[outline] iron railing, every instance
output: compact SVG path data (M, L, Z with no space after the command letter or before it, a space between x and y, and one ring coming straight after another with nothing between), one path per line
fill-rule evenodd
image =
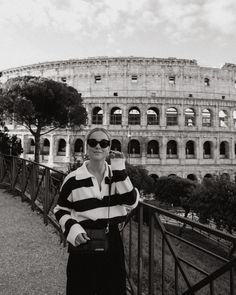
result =
M182 217L147 203L141 201L122 233L125 247L127 276L127 286L129 294L138 295L201 294L222 295L229 294L234 295L236 276L234 272L236 267L236 259L234 255L236 246L236 237ZM32 210L38 209L42 211L45 225L50 221L59 231L62 241L66 244L58 224L52 211L57 201L59 189L66 174L21 158L0 155L0 183L7 185L13 190L17 190L23 200L30 201Z

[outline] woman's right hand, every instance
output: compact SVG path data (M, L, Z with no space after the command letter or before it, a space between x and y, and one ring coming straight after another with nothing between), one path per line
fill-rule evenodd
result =
M88 233L81 233L77 235L75 241L75 246L80 246L78 245L83 244L86 243L89 239L90 241L90 239L87 234Z

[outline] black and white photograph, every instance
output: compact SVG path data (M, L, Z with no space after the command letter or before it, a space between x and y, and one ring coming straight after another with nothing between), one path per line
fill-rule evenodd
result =
M0 0L0 263L0 295L236 295L236 32L236 0Z

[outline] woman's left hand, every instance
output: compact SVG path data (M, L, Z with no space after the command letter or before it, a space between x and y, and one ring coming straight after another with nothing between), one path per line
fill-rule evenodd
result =
M118 151L115 151L111 150L109 154L110 159L119 158L124 159L125 158L123 153Z

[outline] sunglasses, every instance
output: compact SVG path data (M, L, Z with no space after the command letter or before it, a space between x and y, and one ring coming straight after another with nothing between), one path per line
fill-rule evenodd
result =
M101 140L102 141L98 141L95 139L88 139L87 142L88 145L93 148L97 146L97 144L99 144L101 148L108 148L106 147L110 146L110 141L105 139Z

